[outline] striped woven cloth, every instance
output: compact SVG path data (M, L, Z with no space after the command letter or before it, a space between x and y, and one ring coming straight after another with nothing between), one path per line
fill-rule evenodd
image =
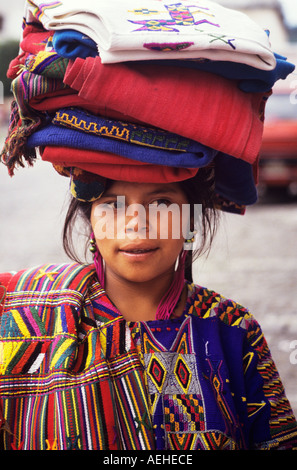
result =
M6 449L40 450L49 449L127 449L178 449L183 450L206 449L287 448L296 447L297 425L264 337L258 324L249 312L237 304L201 287L188 285L188 301L183 315L177 319L158 321L127 323L99 285L93 266L73 264L41 266L14 274L0 275L0 392L1 448Z
M36 155L35 150L31 150L26 147L27 138L46 122L48 113L35 111L29 103L35 97L41 98L54 92L64 91L68 87L63 84L63 77L69 60L60 57L54 52L41 51L34 55L28 55L25 65L22 67L21 72L12 82L11 86L14 97L12 104L8 134L1 152L2 161L7 165L11 175L16 164L23 165L21 155L31 164Z

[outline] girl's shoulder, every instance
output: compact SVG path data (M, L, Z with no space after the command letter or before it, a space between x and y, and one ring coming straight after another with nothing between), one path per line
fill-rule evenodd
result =
M18 271L13 271L0 273L0 280L1 284L11 288L12 287L25 288L34 284L35 281L39 281L41 280L53 282L53 284L64 282L68 282L74 279L79 275L82 276L92 274L95 268L93 264L66 263L58 264L51 264L49 263ZM11 284L12 280L16 283ZM21 286L17 285L21 282ZM37 287L38 282L36 284Z
M188 313L204 319L215 317L227 325L240 327L247 329L252 324L257 326L257 322L249 310L234 300L227 298L213 290L194 284L188 284L188 300L187 305Z
M95 269L93 265L84 265L76 263L65 263L61 264L46 264L23 270L16 272L12 272L0 273L0 315L6 299L12 299L17 296L19 302L30 294L46 293L50 296L50 292L56 293L57 291L70 290L79 292L83 292L87 289L91 279L94 275Z

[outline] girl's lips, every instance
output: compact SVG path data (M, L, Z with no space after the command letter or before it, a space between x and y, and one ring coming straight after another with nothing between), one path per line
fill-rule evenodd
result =
M148 257L158 250L158 248L156 247L146 247L138 246L140 247L134 246L130 246L119 249L119 252L128 257L136 259L142 259Z
M151 244L142 242L143 243L130 243L119 248L119 251L128 252L139 252L150 251L154 251L159 248L158 247Z

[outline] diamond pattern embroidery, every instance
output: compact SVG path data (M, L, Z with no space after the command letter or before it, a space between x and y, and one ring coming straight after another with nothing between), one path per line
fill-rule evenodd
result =
M152 417L156 439L166 443L164 448L171 448L169 440L172 433L178 439L179 435L190 446L186 436L190 435L190 441L194 433L206 431L206 421L204 413L204 401L197 369L196 359L193 346L191 324L191 318L186 318L175 337L172 336L171 347L167 349L160 341L161 335L155 336L154 332L160 333L162 329L152 330L143 323L143 356ZM166 329L163 334L168 334Z
M197 370L194 355L190 354L181 355L175 352L163 351L161 352L155 352L152 354L144 354L144 360L147 371L148 387L150 394L158 392L164 394L179 394L190 393L199 394L201 393Z
M179 384L184 392L185 393L187 393L190 383L191 383L192 373L182 356L179 356L176 362L176 364L174 370L174 374Z
M149 364L147 373L155 386L160 393L162 389L163 388L166 377L167 374L166 369L162 363L159 359L157 355L153 354L151 357Z

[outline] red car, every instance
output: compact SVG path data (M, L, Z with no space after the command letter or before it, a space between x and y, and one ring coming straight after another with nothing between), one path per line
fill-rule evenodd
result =
M269 99L266 107L263 140L260 154L259 185L263 188L285 188L294 194L297 194L297 81L295 81L296 89L276 89L273 94Z

